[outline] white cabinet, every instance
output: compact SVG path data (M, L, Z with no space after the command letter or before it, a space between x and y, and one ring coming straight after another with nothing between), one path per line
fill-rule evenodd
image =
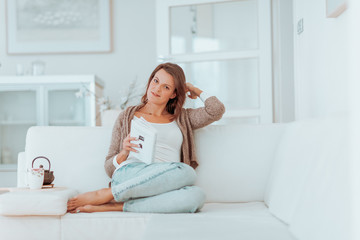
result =
M104 84L100 79L93 75L65 75L45 76L0 76L0 171L16 170L17 157L18 153L24 150L26 133L29 127L34 126L93 126L100 125L100 119L99 108L96 103L97 99L102 97Z

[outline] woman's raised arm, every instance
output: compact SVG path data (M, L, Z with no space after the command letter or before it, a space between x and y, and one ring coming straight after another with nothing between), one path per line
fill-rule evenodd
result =
M219 99L213 96L207 98L204 102L205 106L195 109L190 108L186 109L191 125L193 130L203 127L212 123L213 122L221 119L225 111L225 107L223 103ZM189 92L188 97L195 99L200 96L203 91L198 88L193 86L191 83L186 83L187 91Z

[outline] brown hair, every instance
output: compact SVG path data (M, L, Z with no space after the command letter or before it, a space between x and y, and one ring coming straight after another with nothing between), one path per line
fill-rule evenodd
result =
M176 64L171 63L167 62L169 63L163 63L159 65L154 69L149 78L147 85L146 91L144 95L141 99L141 103L140 106L143 107L147 102L148 101L147 96L147 92L150 84L155 75L159 70L163 69L169 74L173 77L175 84L175 89L174 91L176 94L175 98L169 100L166 105L166 111L173 115L171 118L172 120L177 118L179 116L186 98L186 85L185 87L186 80L184 72L182 68Z

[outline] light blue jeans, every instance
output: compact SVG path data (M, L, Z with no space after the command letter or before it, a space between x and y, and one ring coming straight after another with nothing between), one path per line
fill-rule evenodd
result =
M202 189L196 186L192 186L196 179L196 173L193 168L186 164L177 162L169 163L153 163L148 165L144 163L139 162L128 164L116 170L112 177L111 188L115 201L120 202L124 202L123 211L128 212L159 213L191 213L198 212L204 204L205 200L205 195Z

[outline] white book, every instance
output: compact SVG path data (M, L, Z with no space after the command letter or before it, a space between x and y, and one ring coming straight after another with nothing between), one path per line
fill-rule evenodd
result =
M129 157L139 159L139 160L148 164L152 163L153 161L155 150L156 139L157 135L157 130L149 123L143 118L142 117L140 118L136 118L132 119L131 124L130 135L131 137L135 137L139 140L135 141L131 141L132 143L140 145L140 147L138 148L133 148L139 151L138 153L130 151L129 156Z

